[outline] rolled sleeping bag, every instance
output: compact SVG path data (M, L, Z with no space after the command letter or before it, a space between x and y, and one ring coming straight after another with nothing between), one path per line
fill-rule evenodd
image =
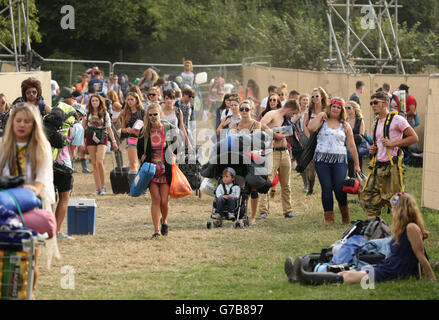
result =
M152 163L144 162L141 167L138 173L134 179L130 187L130 195L133 197L140 197L149 186L155 174L156 170L156 165Z
M4 206L5 208L14 212L19 213L16 203L17 202L22 212L30 211L36 208L40 208L42 205L41 201L32 190L24 188L11 188L13 189L1 190L0 193L0 204Z

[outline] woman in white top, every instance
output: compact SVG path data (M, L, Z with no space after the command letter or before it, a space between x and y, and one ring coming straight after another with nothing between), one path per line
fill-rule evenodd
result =
M26 178L24 187L33 191L42 199L43 209L51 210L51 206L55 201L55 195L53 183L52 154L51 147L45 135L41 118L38 109L28 104L16 105L11 111L10 116L5 129L3 140L0 140L0 175L7 176L18 176L20 171Z
M5 133L3 139L0 138L0 176L12 176L25 175L25 183L24 188L30 189L41 199L43 209L52 211L51 205L55 203L55 191L53 183L52 150L44 132L41 117L38 109L29 104L17 104L11 111L10 116L5 129ZM38 248L35 254L35 268L33 289L35 289L36 284L39 273L38 264ZM51 238L51 245L55 246L57 252L56 237Z
M329 226L334 224L334 209L333 192L338 202L342 218L342 224L350 224L350 218L347 201L347 196L342 189L343 182L346 177L347 169L347 156L346 145L354 160L354 169L355 173L361 172L359 165L358 156L351 127L346 120L346 116L345 103L343 99L335 97L331 100L331 104L325 111L320 113L308 124L308 128L312 131L320 130L317 137L317 144L313 160L319 178L322 191L322 203L324 210L325 224Z
M184 139L185 142L188 147L188 150L193 150L189 140L187 132L184 125L183 116L182 112L175 106L175 95L174 90L170 89L163 92L164 101L164 105L162 106L161 115L161 119L169 122L177 128L178 128L180 132L178 132L184 136L180 135L180 139Z
M242 118L240 122L234 124L231 128L229 132L230 134L241 133L247 133L251 134L255 131L261 131L261 123L258 121L253 119L253 114L255 111L255 107L253 101L249 99L243 100L240 104L239 111ZM258 204L258 193L255 188L251 188L250 193L251 198L250 202L251 210L250 225L254 225L256 222L256 216Z

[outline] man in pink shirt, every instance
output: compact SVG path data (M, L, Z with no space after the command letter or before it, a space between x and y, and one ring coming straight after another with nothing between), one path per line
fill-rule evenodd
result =
M390 199L395 194L403 191L404 187L402 163L403 154L400 148L414 144L418 141L418 137L416 133L404 117L396 114L389 114L388 108L389 102L389 96L383 92L377 92L371 96L371 100L370 104L374 113L377 117L373 129L374 144L370 147L370 154L375 156L371 163L373 165L371 170L365 187L360 196L360 202L363 208L367 213L369 218L380 216L382 208L387 205L390 207Z

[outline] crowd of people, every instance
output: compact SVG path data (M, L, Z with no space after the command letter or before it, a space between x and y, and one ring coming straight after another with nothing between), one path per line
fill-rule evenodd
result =
M177 130L182 138L185 152L193 152L196 148L195 114L193 100L196 95L192 62L184 61L184 71L174 80L161 78L153 68L146 69L142 78L129 86L123 75L113 75L106 81L103 72L96 67L89 70L82 75L81 81L69 87L60 88L52 81L52 96L50 101L43 100L41 82L34 78L27 79L21 83L22 96L10 102L0 93L0 132L3 137L0 143L0 175L23 175L27 178L25 186L42 199L43 207L56 213L58 239L74 239L61 231L74 181L74 162L77 158L81 163L83 173L93 174L95 185L94 195L107 195L104 157L110 149L119 159L124 144L129 163L129 181L133 181L141 165L144 161L156 164L156 173L149 187L151 198L151 214L154 230L151 240L168 235L169 189L172 178L171 164L178 155L176 149L168 148L176 141L166 133L171 130ZM308 93L300 93L295 90L288 92L286 84L268 86L268 96L259 101L247 92L226 92L224 80L219 72L209 86L208 108L213 132L218 140L228 135L253 133L259 131L268 132L272 140L271 153L267 154L269 161L268 177L272 182L278 175L283 217L294 220L291 185L294 171L300 160L301 153L311 140L315 139L316 145L312 159L301 174L304 191L308 197L313 194L317 175L321 188L321 200L325 225L330 226L335 223L334 194L338 204L343 225L350 223L347 195L341 188L347 175L353 177L362 172L362 157L358 148L367 138L365 125L359 95L364 92L364 84L360 82L356 84L356 91L348 101L330 94L323 87L316 87ZM371 160L372 166L359 201L370 219L379 215L385 206L391 207L392 196L404 190L404 180L401 163L401 148L415 144L418 140L412 120L416 113L416 100L408 94L409 87L403 83L399 88L407 93L405 111L398 104L387 83L369 98L376 120L371 129L372 134L367 158ZM254 188L250 190L250 226L269 217L269 203L276 196L276 187L272 187L268 194L259 194ZM62 109L67 118L73 116L73 121L62 126L65 143L57 149L52 142L55 136L48 136L45 126L54 109ZM228 201L233 207L232 182L236 172L230 168L223 173L227 188L216 193L222 207ZM410 242L420 231L409 222L398 230L398 241L407 242L400 230L407 227L407 235ZM357 281L356 275L342 274L345 282ZM426 263L416 248L415 255L425 268ZM91 159L92 171L88 167L87 156ZM288 128L292 130L283 131L278 128Z

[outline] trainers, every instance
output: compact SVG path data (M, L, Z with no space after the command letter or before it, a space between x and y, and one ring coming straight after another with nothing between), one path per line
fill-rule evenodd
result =
M100 195L106 195L107 194L106 189L106 187L102 187L100 190Z
M82 173L89 174L94 173L87 168L84 168L82 171Z
M61 233L57 235L57 240L74 240L76 239L72 237L63 233Z
M267 218L267 214L265 213L264 213L260 214L260 216L258 218L258 220L265 220Z
M283 216L287 219L295 218L295 217L292 212L289 212L287 213Z
M228 219L234 219L235 217L235 215L234 214L229 212L228 215Z
M101 189L97 189L93 194L94 195L100 195L101 193Z

